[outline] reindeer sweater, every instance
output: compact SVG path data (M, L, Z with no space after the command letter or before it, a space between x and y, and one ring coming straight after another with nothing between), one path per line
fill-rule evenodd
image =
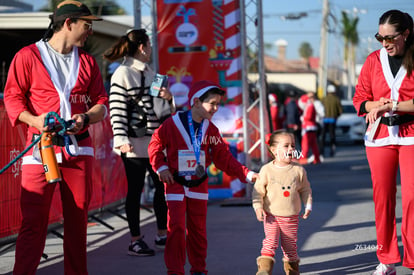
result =
M268 213L277 216L287 216L298 215L301 210L301 203L305 204L307 208L311 208L312 202L312 193L305 169L301 165L292 162L290 165L283 167L276 166L273 160L263 166L259 172L260 177L254 185L252 198L253 208L255 209L262 208Z

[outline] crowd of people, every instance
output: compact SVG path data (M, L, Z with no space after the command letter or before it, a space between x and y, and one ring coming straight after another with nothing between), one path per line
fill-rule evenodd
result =
M286 91L284 102L278 102L276 94L272 93L269 94L269 107L271 116L271 125L273 130L285 129L295 137L296 149L301 151L299 162L304 165L312 163L313 164L321 163L323 157L328 157L325 154L325 146L330 148L330 157L335 156L336 140L336 122L338 118L343 112L340 97L337 92L337 88L332 84L328 84L326 96L320 101L315 91L309 91L305 93L295 90ZM327 134L329 138L327 141Z
M88 126L110 116L114 139L114 149L123 160L128 186L125 207L131 239L127 247L127 254L135 256L153 256L156 252L144 241L140 226L141 195L148 172L156 188L153 202L156 218L157 232L154 237L154 244L164 250L164 259L168 274L183 275L187 258L193 275L206 275L207 240L206 231L208 191L207 167L213 162L217 168L245 183L253 184L252 206L259 221L263 223L265 235L257 262L258 274L272 274L275 251L281 241L285 274L300 274L297 246L299 218L307 219L312 212L312 190L304 165L321 163L325 150L327 133L329 137L330 156L334 156L336 149L335 126L343 110L334 85L327 86L327 95L320 101L314 90L302 95L290 90L280 112L276 95L269 95L273 130L267 144L272 160L262 166L258 174L241 164L231 153L219 130L211 120L217 111L225 92L218 84L207 80L198 81L192 84L188 95L189 109L176 112L174 97L167 87L161 86L156 95L151 92L151 84L156 74L149 65L152 49L150 39L144 29L128 30L103 56L110 61L123 60L115 69L106 89L95 59L81 48L92 31L92 23L102 19L93 15L87 6L77 1L65 0L59 4L50 18L51 22L47 32L41 40L22 49L16 54L11 64L4 95L5 105L12 125L23 123L28 125L28 144L38 136L51 131L46 119L49 112L59 113L62 118L73 123L66 133L72 146L77 148L75 154L62 147L58 136L52 139L61 176L59 183L64 219L64 274L87 274L86 232L87 228L88 206L91 196L91 164L94 155ZM373 183L377 237L381 249L377 250L379 264L373 275L396 274L394 265L400 261L395 219L397 169L400 165L403 210L402 237L404 248L403 265L414 270L414 231L410 230L411 216L414 211L414 175L408 161L414 153L412 123L414 110L412 73L414 69L414 41L412 16L397 10L390 10L381 16L376 38L384 47L369 55L363 67L353 101L359 115L364 116L369 124L365 145ZM17 240L13 274L35 274L44 248L48 226L48 214L56 183L47 182L41 153L33 148L23 157L21 203L22 223ZM70 99L80 94L89 96L87 103Z

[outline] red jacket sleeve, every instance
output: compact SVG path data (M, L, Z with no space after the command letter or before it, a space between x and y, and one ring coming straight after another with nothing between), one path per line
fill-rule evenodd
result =
M353 98L353 103L356 110L359 116L365 116L365 113L360 113L361 104L366 101L373 101L374 97L372 91L372 81L373 77L372 74L375 73L375 60L380 63L379 60L379 50L369 55L366 60L362 67L361 72L358 78L358 82L355 88L355 94Z
M149 144L148 152L150 163L154 171L157 172L159 168L165 165L167 166L168 165L164 154L164 151L166 147L164 134L166 131L166 125L167 120L157 129L155 131L152 136L151 140Z
M8 115L13 127L21 123L18 118L21 112L28 110L26 93L30 90L31 80L31 74L26 72L33 72L32 63L32 54L28 53L30 52L29 46L19 51L14 57L10 65L8 76L6 84L4 91L4 100Z

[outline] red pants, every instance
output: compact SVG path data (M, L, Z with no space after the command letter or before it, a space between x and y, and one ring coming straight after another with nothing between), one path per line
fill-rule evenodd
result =
M207 201L185 197L183 201L167 201L168 211L168 227L167 240L164 253L165 264L167 268L168 274L175 274L184 275L184 267L186 260L186 249L191 267L190 273L199 272L207 273L206 267L207 247L206 225L207 207Z
M87 216L92 187L91 183L91 165L92 157L88 156L73 157L63 158L61 166L62 182L59 183L61 196L64 222L64 275L76 275L87 274L86 250ZM45 244L47 232L50 207L56 184L48 184L45 179L44 169L42 165L23 165L22 174L21 202L22 222L16 245L16 249L15 262L13 275L26 274L35 274L43 252Z
M414 170L412 164L414 157L414 145L408 146L366 147L368 161L370 166L373 185L373 197L375 205L375 216L378 248L377 252L377 256L380 262L385 264L398 263L401 259L398 247L395 212L397 187L396 182L398 167L400 168L402 207L402 225L401 229L404 251L403 266L410 268L414 268Z
M302 140L301 147L303 155L304 158L308 158L309 150L310 149L311 149L314 156L314 162L320 163L320 155L318 146L317 137L316 131L308 131L303 135Z
M279 237L281 241L281 246L284 257L284 261L295 261L299 260L297 252L297 236L299 219L299 215L296 215L287 217L275 216L267 214L264 223L265 238L262 243L261 255L264 256L275 257L275 251L279 244Z

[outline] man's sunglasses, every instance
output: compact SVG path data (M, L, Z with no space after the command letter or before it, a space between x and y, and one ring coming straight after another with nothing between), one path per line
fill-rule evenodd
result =
M387 43L392 44L394 44L395 40L395 38L399 36L402 33L395 34L397 35L394 35L390 36L392 35L382 36L378 34L380 33L376 33L375 35L375 39L376 38L378 42L383 43L384 39Z
M84 22L85 30L91 31L93 28L93 27L92 23Z

